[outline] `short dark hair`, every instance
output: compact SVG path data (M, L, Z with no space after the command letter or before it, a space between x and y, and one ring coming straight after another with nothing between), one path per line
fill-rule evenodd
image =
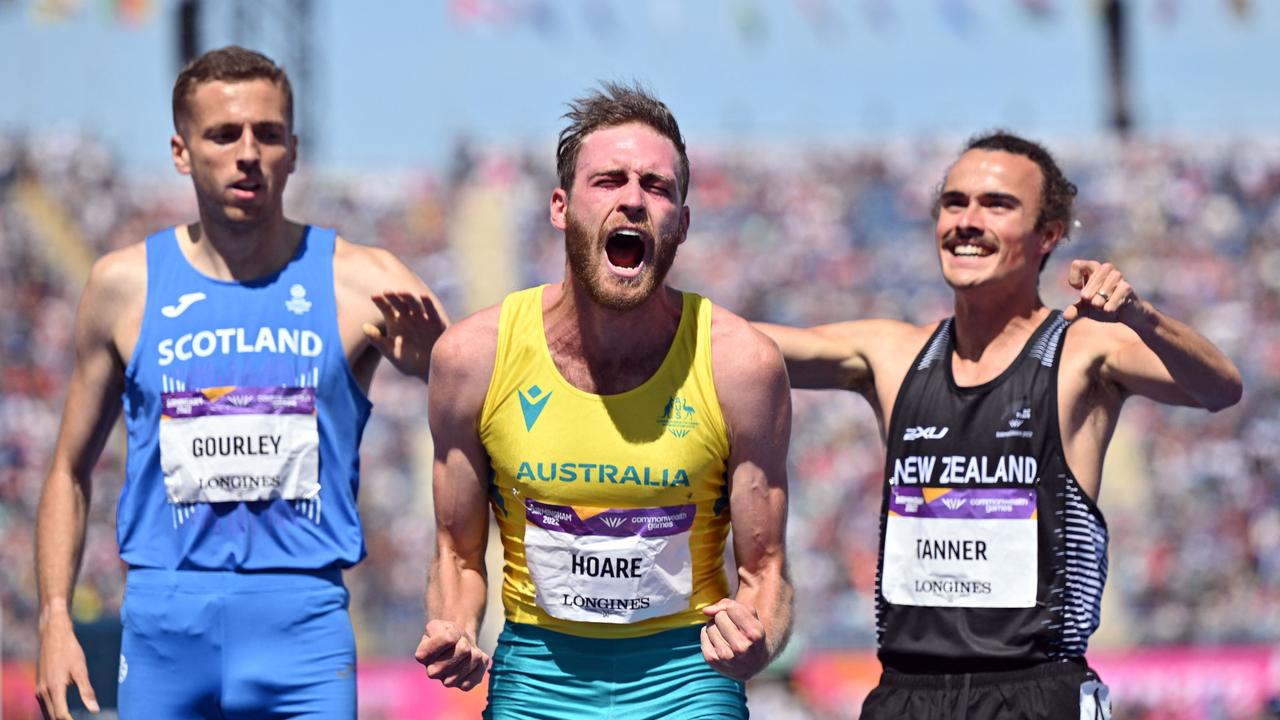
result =
M1077 193L1077 186L1068 181L1054 158L1044 146L1003 129L996 129L970 138L961 154L974 150L995 151L1024 156L1036 164L1042 173L1042 183L1039 214L1036 219L1035 230L1042 231L1052 222L1062 222L1062 240L1070 235L1074 219L1074 199ZM936 220L940 211L940 198L945 185L945 178L935 191L931 214ZM1042 271L1051 253L1046 253L1041 262Z
M596 130L637 122L647 125L671 141L678 152L677 180L682 198L687 198L689 181L689 166L685 143L677 123L669 108L638 83L629 85L613 82L601 82L601 88L568 103L569 111L562 116L571 123L560 132L556 155L557 171L561 188L570 193L574 181L577 158L583 142L588 135Z
M284 94L286 105L286 117L289 127L293 128L293 97L291 85L286 72L265 55L239 46L232 45L206 52L189 62L179 73L173 89L172 108L175 130L181 132L180 123L190 113L189 98L199 84L216 81L244 81L256 79L265 79L274 83Z

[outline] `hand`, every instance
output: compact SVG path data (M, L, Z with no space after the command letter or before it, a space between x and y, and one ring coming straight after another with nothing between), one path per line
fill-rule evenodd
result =
M1080 317L1086 317L1103 322L1125 322L1130 325L1137 318L1127 317L1139 311L1141 304L1137 295L1119 270L1109 263L1078 259L1072 261L1068 276L1068 284L1079 291L1079 299L1063 311L1064 320L1072 321Z
M770 660L765 635L765 628L754 608L729 598L725 598L702 609L710 619L701 631L701 646L704 659L717 672L744 683L765 667Z
M447 326L447 322L429 296L397 291L375 294L370 298L383 316L383 322L381 327L366 323L362 327L371 344L399 370L406 375L427 378L432 348Z
M426 676L440 681L445 687L455 687L468 691L477 686L492 663L489 656L476 646L472 640L453 623L440 620L430 620L427 625L414 658L426 667Z
M41 629L36 688L36 695L44 717L54 720L71 720L67 699L67 688L73 684L77 687L84 705L93 713L98 713L99 707L95 693L89 681L85 657L81 646L75 637L69 617L64 616L49 620Z

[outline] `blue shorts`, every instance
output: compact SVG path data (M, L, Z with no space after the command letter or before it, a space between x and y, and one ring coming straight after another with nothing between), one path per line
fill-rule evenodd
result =
M242 573L217 571L176 571L134 568L127 575L118 690L119 715L123 720L171 718L354 718L356 714L355 642L348 612L348 595L339 571Z
M528 625L507 622L499 637L489 677L488 706L482 716L488 720L559 720L566 718L586 720L745 720L748 716L744 685L717 673L702 659L698 626L670 630L643 637L624 639L598 639L573 636Z

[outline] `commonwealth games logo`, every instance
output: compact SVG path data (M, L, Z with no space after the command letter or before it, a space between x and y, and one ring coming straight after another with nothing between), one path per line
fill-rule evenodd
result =
M694 407L690 405L682 398L678 396L671 396L663 409L661 417L657 420L658 424L666 428L673 436L683 438L699 425L695 418L696 412Z

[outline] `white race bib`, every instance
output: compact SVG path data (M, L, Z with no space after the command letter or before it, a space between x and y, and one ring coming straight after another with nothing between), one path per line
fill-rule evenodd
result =
M312 498L319 492L318 437L314 387L226 387L163 393L160 427L160 458L168 500L175 503L207 503Z
M696 505L621 510L573 507L542 503L526 498L525 558L535 586L535 602L555 619L623 624L677 613L688 609L692 590L692 564L689 541Z
M1036 604L1038 549L1035 488L967 488L963 489L893 486L891 492L885 540L882 588L885 599L892 604L913 606L984 608L1013 608L1032 607Z

